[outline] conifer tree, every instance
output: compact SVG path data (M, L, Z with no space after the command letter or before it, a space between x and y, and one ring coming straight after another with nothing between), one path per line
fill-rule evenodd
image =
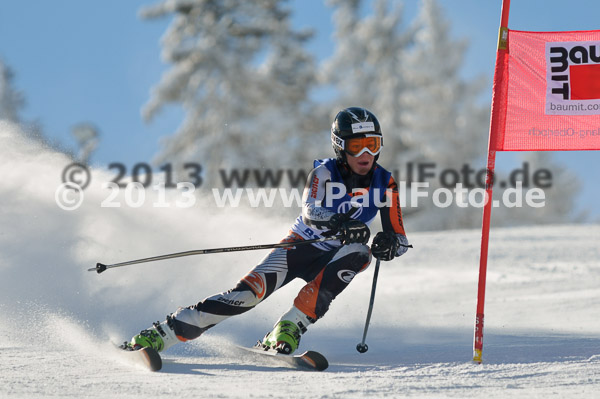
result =
M151 98L143 110L144 117L149 121L168 103L180 104L185 112L185 119L174 134L166 138L158 160L172 162L193 160L203 163L207 185L216 185L219 168L246 167L271 167L284 162L290 164L303 158L295 149L313 133L305 129L313 127L305 118L311 109L307 94L314 81L313 59L303 48L303 43L311 36L311 32L298 32L291 28L289 18L290 13L284 6L285 0L244 1L168 0L142 10L141 14L145 19L174 15L174 19L162 40L162 58L172 65L152 92ZM287 148L286 157L281 157L282 148Z

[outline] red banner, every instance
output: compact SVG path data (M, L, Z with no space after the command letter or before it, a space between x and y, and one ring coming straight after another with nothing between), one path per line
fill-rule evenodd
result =
M495 100L492 107L492 115L496 114L500 125L496 131L491 131L489 150L496 151L582 150L600 150L600 31L548 32L529 32L508 30L507 51L503 60L497 67L502 68L505 77L498 87L494 87Z
M487 163L486 192L486 204L483 211L482 232L473 361L482 363L484 313L489 235L491 220L492 196L496 151L584 150L600 150L600 31L540 32L510 31L508 27L510 0L502 0L502 10L493 86L491 119Z

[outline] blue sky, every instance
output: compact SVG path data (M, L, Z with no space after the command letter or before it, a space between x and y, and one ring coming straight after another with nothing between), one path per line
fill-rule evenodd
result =
M144 21L136 17L140 7L155 2L139 0L124 1L116 0L92 1L58 0L29 2L15 1L0 4L0 56L16 73L15 86L24 93L27 100L24 117L40 121L46 135L59 141L68 147L75 148L71 133L72 126L83 121L93 122L101 131L102 141L92 160L97 165L119 162L129 165L151 161L158 150L160 137L175 131L182 118L182 111L176 107L168 108L150 124L144 124L139 111L148 98L150 88L157 83L168 66L160 61L160 39L171 19ZM466 38L470 44L462 74L466 77L485 74L490 82L489 95L491 99L491 87L501 0L439 0L451 25L452 38ZM557 0L512 0L509 25L511 29L542 31L600 29L600 3L578 0L567 3ZM320 0L293 0L291 4L295 13L294 24L298 27L311 27L317 32L308 48L320 59L326 58L334 46L331 36L331 11ZM576 174L583 181L583 191L577 206L590 209L597 220L600 216L600 210L593 209L600 192L594 166L600 161L600 152L562 152L557 154L557 159ZM499 153L497 159L497 168L512 167L516 159L509 153ZM418 0L405 0L406 22L411 20L418 8Z

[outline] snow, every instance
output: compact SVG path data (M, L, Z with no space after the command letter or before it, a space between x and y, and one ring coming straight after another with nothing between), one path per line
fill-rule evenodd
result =
M202 197L192 209L156 208L148 197L143 207L101 208L107 193L100 184L111 179L111 172L95 167L81 208L71 212L60 209L53 198L62 170L71 160L25 139L16 126L0 122L0 226L0 397L160 397L245 398L284 397L288 398L471 397L594 397L600 389L600 254L598 225L556 225L540 227L492 228L486 302L483 365L471 362L478 273L479 230L462 230L408 234L414 248L403 257L381 266L373 315L367 338L368 352L360 355L355 348L362 337L374 267L360 274L334 302L327 316L311 327L302 340L300 348L321 351L330 360L330 368L322 373L303 372L257 361L256 357L236 349L234 345L253 345L290 305L302 282L294 282L274 294L254 310L220 324L195 341L177 346L164 353L164 370L155 374L124 363L112 347L179 307L190 305L213 293L231 288L265 253L261 251L196 256L109 270L101 274L86 271L98 262L111 263L184 250L276 242L287 233L291 220L257 210L215 208Z

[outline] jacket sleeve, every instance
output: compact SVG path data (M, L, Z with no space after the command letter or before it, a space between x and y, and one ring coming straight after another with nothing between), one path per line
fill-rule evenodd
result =
M408 242L403 223L398 186L391 175L386 191L386 197L384 202L386 205L380 209L381 215L381 219L383 231L395 232L399 242L403 245L398 248L396 256L400 256L406 253Z
M401 208L400 204L398 187L392 176L390 177L385 196L385 206L380 209L381 215L381 219L383 231L389 231L397 233L395 234L406 236L406 233L404 228Z
M302 201L302 217L305 224L314 228L321 229L326 229L330 218L335 214L321 205L326 201L326 185L331 179L331 174L325 166L321 165L311 171L308 177L306 185L304 189Z

